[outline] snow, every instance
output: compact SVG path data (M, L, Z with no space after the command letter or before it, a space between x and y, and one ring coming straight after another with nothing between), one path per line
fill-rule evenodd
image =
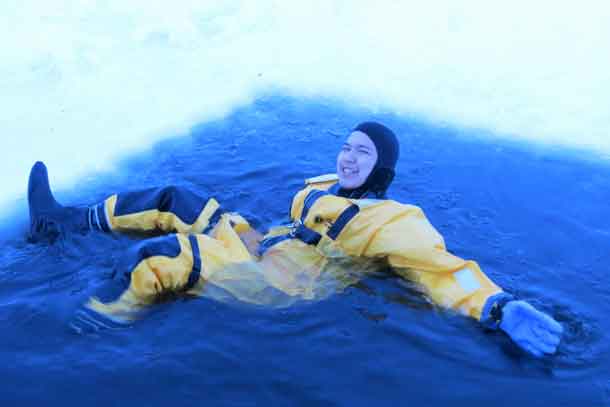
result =
M83 176L112 169L118 159L145 148L160 139L185 135L193 125L220 118L264 93L275 92L301 97L325 97L373 111L388 111L437 123L483 130L489 137L524 140L531 143L581 149L606 157L610 154L610 40L610 8L602 1L560 3L543 0L538 2L440 1L423 2L397 1L179 1L170 6L166 1L4 0L0 5L0 109L0 127L4 157L0 162L0 209L23 202L28 171L34 161L43 160L50 166L53 185L67 187Z

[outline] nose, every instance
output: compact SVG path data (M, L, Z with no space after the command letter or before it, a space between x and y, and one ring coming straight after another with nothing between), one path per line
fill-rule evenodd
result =
M343 160L351 163L355 162L355 156L353 152L353 150L349 150L343 153Z

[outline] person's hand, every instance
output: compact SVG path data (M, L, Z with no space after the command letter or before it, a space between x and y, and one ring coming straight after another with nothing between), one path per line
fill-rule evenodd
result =
M500 329L507 333L512 340L520 347L536 357L540 357L544 354L550 354L555 353L563 332L563 327L556 321L548 315L535 309L532 305L524 301L509 301L502 309L503 316L500 325Z

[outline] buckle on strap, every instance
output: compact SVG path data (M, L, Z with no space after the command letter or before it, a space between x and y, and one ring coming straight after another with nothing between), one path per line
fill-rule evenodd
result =
M290 225L290 230L288 234L289 236L293 238L297 236L297 231L302 225L303 227L303 223L301 220L297 219Z
M314 246L318 244L322 237L322 235L314 230L309 228L300 222L294 229L291 236L297 238L303 242L307 244L314 245Z
M317 246L323 236L319 233L305 225L304 221L307 217L311 208L318 199L329 194L328 192L314 189L308 195L305 199L304 206L300 218L295 219L292 223L288 224L288 233L284 235L276 236L263 240L259 247L259 255L263 254L272 246L284 240L296 238L307 244ZM358 205L353 204L349 206L338 216L325 233L331 240L336 240L347 224L359 213L360 209Z

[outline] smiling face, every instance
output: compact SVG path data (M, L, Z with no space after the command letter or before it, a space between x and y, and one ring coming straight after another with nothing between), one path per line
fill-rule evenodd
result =
M378 154L375 146L369 137L364 133L360 131L353 131L350 135L342 147L337 158L337 166L336 170L339 178L339 185L345 189L354 189L363 185L373 169L377 161Z

